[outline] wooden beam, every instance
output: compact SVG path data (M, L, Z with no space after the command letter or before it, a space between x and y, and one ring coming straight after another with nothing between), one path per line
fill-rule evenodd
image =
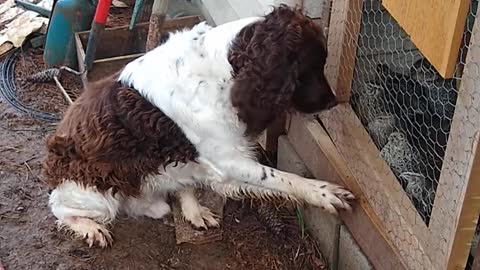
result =
M357 196L358 202L354 209L353 213L342 213L341 217L366 256L376 269L410 269L404 265L400 257L399 252L388 239L386 230L376 216L371 206L368 202L361 188L353 176L346 163L327 134L316 119L308 119L302 116L294 115L287 122L289 140L312 174L317 178L334 182L347 187Z
M479 143L480 133L478 130L475 135L471 159L468 166L468 177L465 189L460 200L459 206L460 214L458 220L458 224L454 233L450 256L448 256L448 269L456 270L457 269L464 269L466 265L472 241L477 225L478 218L480 211L480 147Z
M447 147L434 203L430 228L433 234L442 239L437 246L437 256L444 256L443 264L448 265L448 269L457 269L466 263L469 247L467 246L471 241L474 228L480 212L479 195L480 174L476 155L478 136L480 129L480 75L479 67L480 63L480 20L477 19L474 24L468 53L466 59L466 64L462 78L457 100Z
M151 16L150 16L148 33L146 41L146 51L152 50L157 47L161 40L161 33L165 19L166 19L169 0L154 0L152 8Z
M351 87L355 63L355 59L361 19L363 3L363 0L334 0L332 4L328 34L328 55L326 68L325 72L330 85L334 90L338 100L342 102L349 101L351 94Z

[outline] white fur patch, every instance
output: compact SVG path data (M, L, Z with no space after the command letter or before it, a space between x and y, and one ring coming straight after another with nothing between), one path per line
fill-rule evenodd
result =
M53 213L59 220L63 220L66 218L76 216L86 217L102 223L109 223L114 220L119 210L120 204L119 198L115 198L109 190L104 194L99 193L95 187L83 187L75 182L67 180L52 191L49 198L49 205Z

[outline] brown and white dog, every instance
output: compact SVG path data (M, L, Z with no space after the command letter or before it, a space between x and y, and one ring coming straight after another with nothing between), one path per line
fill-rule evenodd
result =
M288 111L311 113L331 108L337 102L324 76L324 67L327 55L325 39L319 27L310 19L297 10L281 5L266 16L242 19L213 28L202 22L191 29L171 34L165 43L129 64L119 73L89 86L67 111L57 130L47 141L48 154L44 163L44 176L53 189L50 195L49 204L58 224L71 230L85 239L89 245L97 244L104 247L113 241L106 225L114 221L119 211L134 216L162 217L171 210L165 199L168 194L175 194L179 199L184 217L197 227L218 226L217 216L199 204L193 193L194 186L207 186L228 197L252 196L261 198L278 197L318 206L335 215L339 209L350 210L350 201L355 198L348 190L325 181L309 179L262 165L255 158L253 148L256 137L277 118Z

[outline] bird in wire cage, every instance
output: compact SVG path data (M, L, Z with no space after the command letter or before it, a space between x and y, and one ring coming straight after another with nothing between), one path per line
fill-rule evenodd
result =
M396 121L394 116L390 114L380 115L376 117L372 121L368 123L367 128L368 132L379 149L381 149L387 144L390 134L395 131L395 123Z
M450 119L453 117L458 92L456 83L457 79L448 79L446 80L442 78L431 64L425 58L421 58L414 63L410 69L410 77L429 90L424 93L427 97L429 112L436 115Z
M388 142L382 149L380 153L383 158L391 168L410 199L411 199L415 207L426 221L427 223L432 209L434 196L435 196L431 181L428 181L424 174L420 173L422 167L421 165L424 161L412 145L408 141L404 133L398 132L394 132L388 137Z
M372 82L357 82L355 89L358 89L354 93L352 97L354 106L356 110L362 121L367 124L375 119L379 115L383 115L387 113L384 107L384 99L383 101L384 90L381 84L377 84Z
M423 191L426 187L426 180L424 175L419 173L411 172L404 172L400 174L399 178L401 182L406 183L406 186L405 190L409 196L409 197L414 198L418 200L421 200Z
M428 89L411 78L410 76L395 72L386 64L379 64L377 67L377 71L380 76L380 81L383 86L386 105L397 115L406 115L410 117L416 114L425 114L428 110L428 101L425 93L427 93Z
M335 216L341 210L350 210L355 196L345 188L324 180L312 179L283 171L260 163L254 150L259 135L280 116L290 111L309 114L331 109L338 102L323 73L327 57L326 40L320 27L314 21L299 10L281 4L265 16L244 18L214 27L202 22L189 29L171 33L166 42L126 65L122 70L88 86L66 112L56 131L47 138L47 151L43 168L43 177L53 190L49 197L49 205L60 226L85 239L89 245L109 246L113 240L109 227L121 212L134 217L144 216L156 219L162 218L172 210L167 199L171 196L178 198L182 216L195 227L215 227L220 225L217 215L198 201L194 192L197 187L209 188L219 194L229 198L249 198L298 202L318 207Z
M443 117L432 111L430 94L430 90L427 84L417 81L418 75L406 75L392 71L386 64L381 64L376 67L379 73L379 81L385 89L385 97L386 103L391 112L396 116L398 127L405 132L409 140L422 156L426 166L423 168L427 171L422 171L428 179L427 180L431 182L438 178L440 173L447 142L451 119L447 117ZM425 69L419 68L418 71Z
M414 172L418 170L421 161L421 157L415 150L413 146L409 143L405 134L401 132L392 132L388 138L387 144L381 149L380 153L381 157L385 160L397 177L406 172Z
M444 80L426 59L422 58L415 62L410 71L412 78L416 79L418 83L423 85L426 89L425 95L427 96L428 104L428 114L422 119L424 124L427 128L422 128L421 132L428 135L426 136L433 142L432 149L435 154L434 158L438 168L440 168L442 163L441 157L443 157L445 153L448 137L451 127L451 123L453 116L458 93L456 79L450 79Z

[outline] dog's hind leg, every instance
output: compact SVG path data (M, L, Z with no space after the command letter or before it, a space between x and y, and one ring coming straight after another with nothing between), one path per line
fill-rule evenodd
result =
M114 221L119 209L120 201L109 192L103 193L98 192L95 188L89 187L84 187L72 181L66 181L54 189L51 193L49 199L49 205L52 212L58 220L56 222L59 228L64 228L85 240L90 247L96 244L101 247L105 247L112 244L113 239L111 233L106 227L109 224Z

